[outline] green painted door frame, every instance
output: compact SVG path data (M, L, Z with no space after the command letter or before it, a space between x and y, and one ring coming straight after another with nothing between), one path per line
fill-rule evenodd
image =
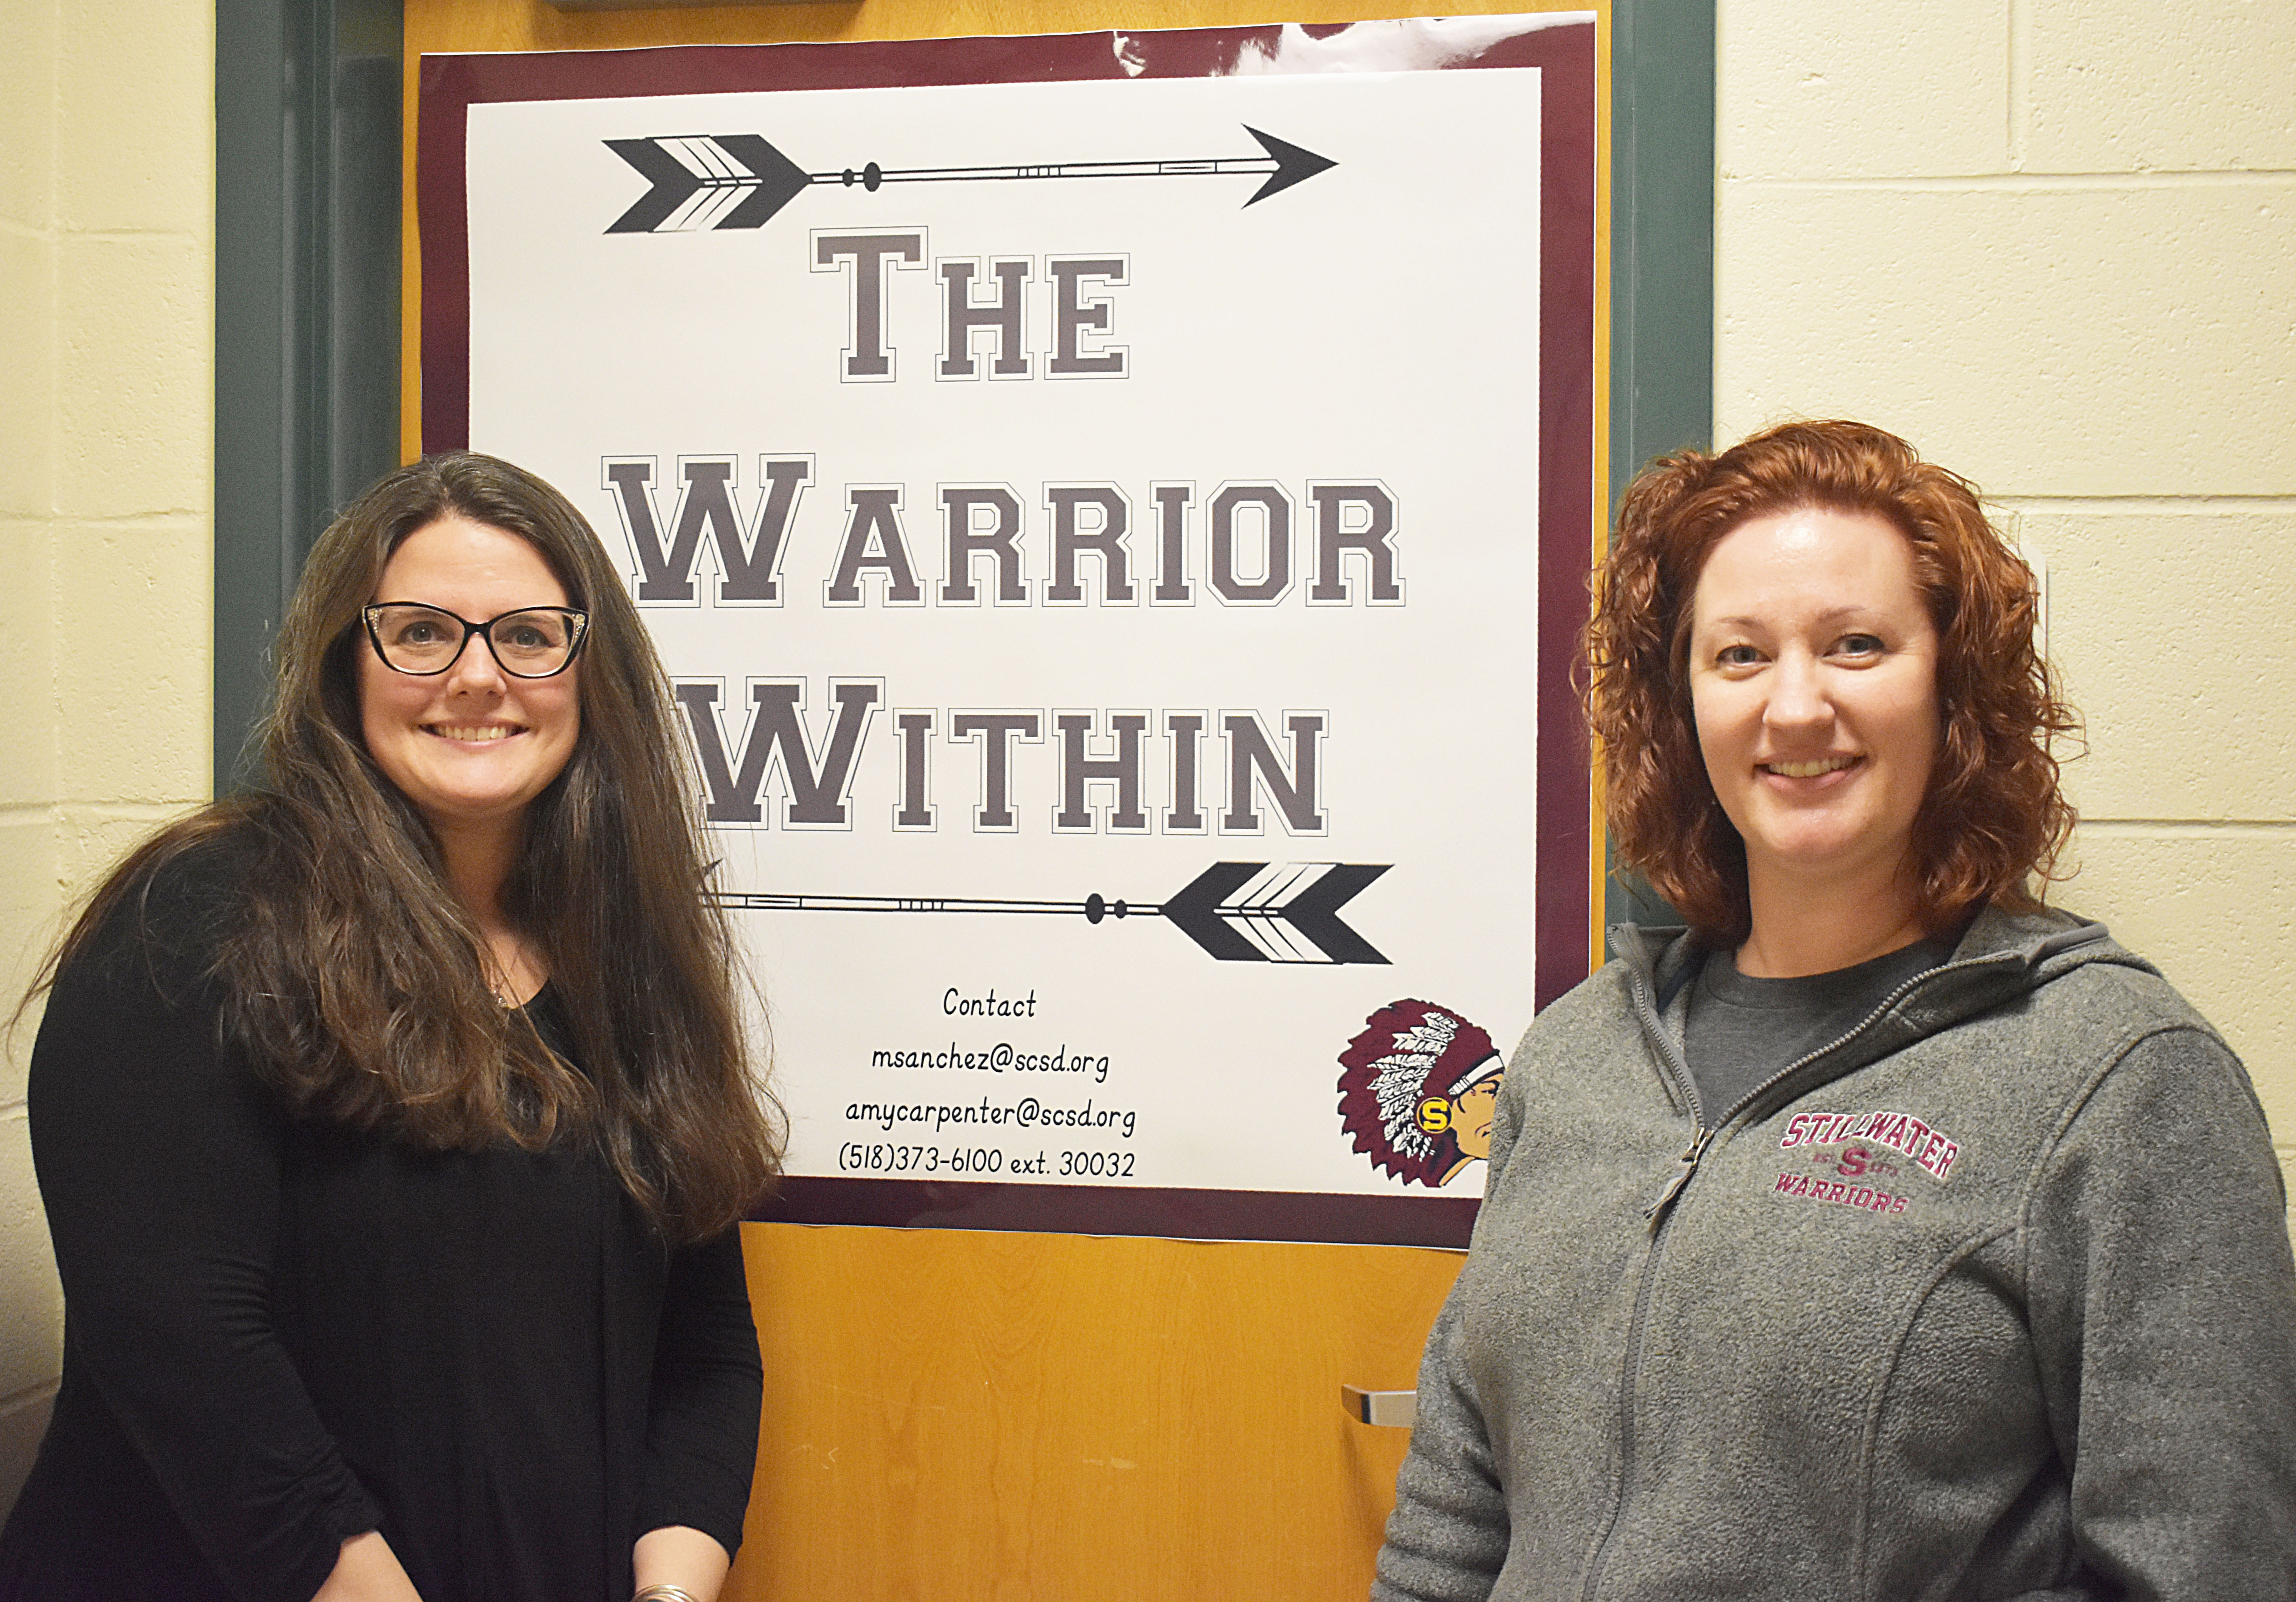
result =
M1608 503L1612 511L1636 471L1655 456L1685 447L1710 448L1712 438L1716 58L1715 0L1615 0L1612 14L1612 229ZM1606 880L1604 922L1677 923L1681 920L1637 875L1620 870L1612 858Z
M1709 447L1712 430L1715 0L1616 0L1612 13L1612 204L1609 486L1611 508L1636 470L1655 455L1688 446Z
M214 552L214 785L221 796L240 779L242 748L268 697L270 645L308 549L335 511L398 460L399 347L400 62L403 24L400 0L217 0Z

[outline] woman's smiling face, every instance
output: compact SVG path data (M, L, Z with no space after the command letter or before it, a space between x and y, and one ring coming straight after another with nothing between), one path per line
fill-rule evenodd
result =
M1722 807L1745 843L1750 888L1828 879L1887 878L1907 864L1914 822L1925 797L1940 734L1936 691L1938 638L1914 572L1912 546L1893 524L1870 514L1803 507L1750 519L1726 533L1710 551L1693 596L1689 663L1693 714L1707 772Z
M554 677L525 680L504 674L483 640L473 637L447 670L427 677L402 674L388 666L370 646L357 650L357 679L364 740L375 764L440 833L516 827L526 807L563 769L579 734L578 661ZM569 607L567 592L535 547L518 535L452 514L419 528L402 541L385 565L374 601L423 603L478 623L529 607Z

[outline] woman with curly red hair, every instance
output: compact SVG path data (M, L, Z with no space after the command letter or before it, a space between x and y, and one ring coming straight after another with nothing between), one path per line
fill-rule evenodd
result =
M1687 928L1613 930L1613 961L1539 1018L1506 1067L1473 1249L1431 1336L1375 1598L2172 1598L2296 1596L2296 1291L2280 1176L2261 1110L2238 1059L2147 963L2038 897L2072 827L2051 745L2075 727L2038 648L2032 576L1987 521L1972 486L1880 429L1844 421L1774 428L1717 455L1690 451L1653 462L1625 495L1587 633L1588 702L1618 852L1675 903Z

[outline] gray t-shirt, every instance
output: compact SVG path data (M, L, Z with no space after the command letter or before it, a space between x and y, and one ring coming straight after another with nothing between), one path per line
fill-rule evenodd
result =
M1949 960L1953 947L1948 941L1924 940L1850 968L1816 975L1781 978L1750 977L1738 972L1732 952L1712 952L1691 989L1685 1022L1685 1057L1699 1091L1704 1127L1713 1129L1741 1099L1786 1065L1845 1034L1872 1013L1889 994L1907 980Z

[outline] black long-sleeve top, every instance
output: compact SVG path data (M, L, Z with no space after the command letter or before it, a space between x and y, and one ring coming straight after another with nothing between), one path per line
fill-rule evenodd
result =
M240 1052L217 1042L218 991L209 972L228 873L205 852L160 874L143 919L126 911L57 978L37 1042L29 1083L30 1134L67 1305L62 1378L47 1437L0 1543L0 1599L308 1602L350 1536L380 1527L427 1602L617 1602L631 1591L631 1544L649 1528L689 1524L736 1549L752 1475L762 1377L736 1235L676 1253L662 1247L591 1143L443 1154L292 1117ZM546 988L529 1009L554 1049L565 1050L563 1026Z

